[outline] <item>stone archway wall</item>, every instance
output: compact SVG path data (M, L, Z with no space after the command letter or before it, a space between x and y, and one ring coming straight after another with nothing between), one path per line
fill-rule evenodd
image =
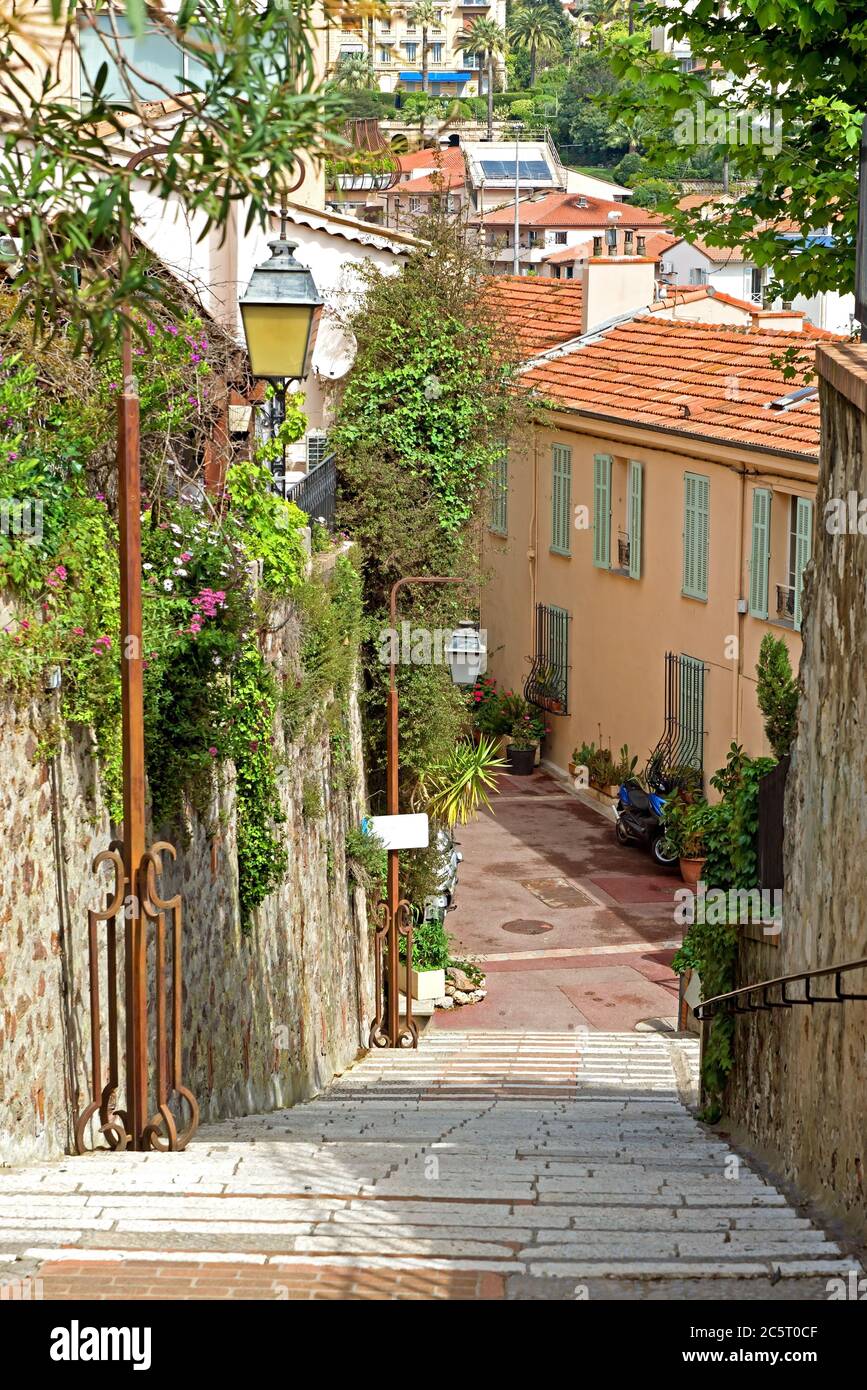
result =
M821 349L822 453L812 563L807 572L798 736L786 789L783 927L778 950L762 943L744 942L739 963L739 984L867 957L867 533L830 534L824 519L831 499L867 498L867 347L847 345ZM783 1176L856 1235L867 1232L867 1002L847 1002L762 1013L737 1019L736 1064L728 1088L728 1118ZM867 970L844 977L844 989L867 994ZM833 993L833 979L816 986L815 993Z

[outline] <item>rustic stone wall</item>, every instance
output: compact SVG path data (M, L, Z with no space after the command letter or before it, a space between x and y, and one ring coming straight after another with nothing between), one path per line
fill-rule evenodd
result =
M372 1008L372 954L364 894L348 880L344 848L346 829L359 824L364 802L360 720L354 696L341 716L344 755L337 759L322 720L295 743L286 742L279 718L275 733L283 759L280 799L290 863L285 880L259 909L247 935L239 923L233 777L226 771L207 820L192 819L189 842L178 846L178 859L160 885L166 897L180 888L184 898L184 1080L199 1100L203 1120L285 1106L316 1093L364 1047ZM38 747L49 709L44 704L0 714L0 1164L24 1162L69 1151L74 1117L89 1100L90 1041L86 910L100 901L100 888L90 869L94 854L107 846L113 832L101 800L87 734L45 762ZM296 662L297 625L290 612L268 640L268 657L280 671ZM305 786L321 791L321 814L312 814L303 810Z
M739 984L867 957L867 534L829 535L824 523L826 502L854 491L867 498L867 348L848 346L820 352L823 442L812 564L807 574L798 736L786 789L786 864L783 929L778 948L745 941L739 964ZM727 1092L731 1121L800 1191L856 1234L867 1235L867 1002L794 1007L737 1019L736 1064ZM867 994L867 970L844 976L844 989ZM816 987L815 993L833 994L833 978Z

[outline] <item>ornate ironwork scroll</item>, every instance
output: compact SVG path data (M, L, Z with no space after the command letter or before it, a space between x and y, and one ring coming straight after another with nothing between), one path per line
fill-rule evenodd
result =
M371 1048L403 1047L416 1047L418 1042L418 1027L412 1015L412 950L413 940L412 907L407 900L401 899L394 914L385 900L378 902L379 921L374 936L375 997L376 1014L370 1028L369 1043ZM405 971L404 1010L402 1025L399 1003L400 995L399 970L402 963ZM405 940L405 958L400 960L400 940ZM392 1002L392 989L395 993Z
M89 909L88 926L91 1045L91 1100L76 1120L74 1135L75 1152L87 1153L89 1130L95 1114L99 1116L99 1132L105 1135L109 1148L117 1150L151 1148L164 1151L184 1149L199 1127L199 1109L196 1099L182 1081L182 900L180 894L164 899L157 889L157 881L162 872L163 853L175 860L176 850L167 842L158 842L142 854L138 879L143 897L138 903L133 895L127 901L128 877L124 866L123 845L113 841L111 847L97 855L92 866L96 873L102 864L110 863L114 870L114 884L102 910ZM117 960L118 920L128 911L142 914L146 933L154 942L154 984L156 1109L140 1134L131 1134L128 1110L115 1109L120 1082L118 1013L119 995ZM105 922L106 988L108 1073L103 1085L103 1036L99 925ZM171 1052L167 1022L168 981L166 968L167 918L171 918ZM181 1129L169 1105L173 1097L190 1112L186 1125ZM127 1013L136 1006L134 996L125 998ZM127 1083L132 1060L126 1056Z
M142 879L144 887L142 909L146 917L155 924L155 980L157 1109L145 1128L143 1137L146 1145L158 1150L183 1150L198 1128L199 1108L195 1097L182 1083L182 901L180 893L166 900L157 891L156 880L162 873L162 853L168 853L172 859L176 858L176 849L169 842L156 842L142 857ZM166 914L172 914L171 1067L167 1074L166 985ZM179 1132L169 1105L170 1094L187 1103L190 1114L188 1125Z
M105 1135L110 1148L124 1151L130 1139L127 1112L115 1109L119 1082L117 992L117 917L123 914L126 881L123 861L117 844L113 843L109 849L98 854L91 867L96 874L103 863L111 863L114 869L114 888L108 893L104 910L88 910L88 937L91 1043L91 1100L76 1120L74 1135L75 1150L79 1155L88 1151L88 1131L93 1117L98 1113L100 1122L99 1131ZM101 922L106 922L106 993L108 1009L108 1075L104 1087L102 1081L102 1027L100 1001L99 938L98 927Z

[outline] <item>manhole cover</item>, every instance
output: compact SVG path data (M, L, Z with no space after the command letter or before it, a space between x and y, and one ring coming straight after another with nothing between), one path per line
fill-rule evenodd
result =
M555 878L529 881L521 881L523 886L547 906L554 908L596 906L592 898L586 893L564 878Z
M551 931L553 926L546 922L528 919L517 919L501 925L504 931L516 934L532 936Z

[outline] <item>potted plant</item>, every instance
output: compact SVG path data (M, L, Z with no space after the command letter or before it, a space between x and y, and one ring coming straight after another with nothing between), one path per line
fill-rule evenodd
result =
M414 914L412 965L408 992L407 987L406 952L406 938L402 936L400 940L400 953L399 984L405 993L410 992L413 999L420 1001L442 998L445 994L445 971L450 959L449 939L441 917L426 919L416 910Z
M531 715L524 715L513 724L509 741L506 751L509 772L515 775L531 775L534 769L538 736L536 729L536 722Z
M716 810L704 801L689 801L682 793L671 796L666 804L664 815L665 832L669 847L677 854L682 879L689 886L694 888L702 877L707 856L706 851L708 833L716 819Z

